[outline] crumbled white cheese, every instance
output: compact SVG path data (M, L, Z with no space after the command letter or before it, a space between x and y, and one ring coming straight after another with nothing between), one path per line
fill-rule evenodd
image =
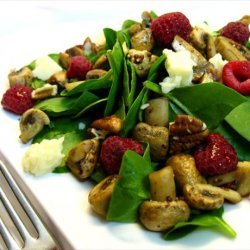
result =
M209 62L213 64L217 71L219 76L221 76L221 73L224 66L228 61L227 60L223 60L221 55L220 53L216 53L213 57L209 59Z
M184 49L182 49L176 52L172 51L173 50L164 49L163 52L166 56L166 58L165 67L169 75L169 76L164 79L163 82L159 83L161 85L163 93L167 93L173 89L176 88L191 85L193 76L193 66L196 66L196 63L192 60L190 52Z
M201 29L210 34L213 34L214 30L213 31L212 27L209 26L207 22L200 22L196 24L195 27L197 27Z
M48 56L47 55L39 58L35 61L35 68L32 72L34 77L36 77L44 81L48 80L52 75L62 70L62 68L52 59Z
M78 129L80 130L84 130L86 128L86 124L82 122L81 121L78 125Z
M60 137L62 138L49 140L45 139L40 143L36 143L31 145L27 150L22 160L22 166L24 171L31 174L36 176L40 176L53 171L54 169L60 165L64 157L64 154L62 154L63 145L64 137Z

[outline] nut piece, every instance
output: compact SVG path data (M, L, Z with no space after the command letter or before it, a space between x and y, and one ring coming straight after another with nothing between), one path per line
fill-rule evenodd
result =
M177 115L174 122L171 124L169 129L170 131L170 153L172 154L181 152L192 148L202 143L204 139L208 136L209 132L205 124L200 120L194 117L187 115Z
M181 191L186 184L193 185L199 183L206 183L206 180L200 174L196 167L194 157L188 154L176 154L168 159L166 165L168 165L172 166L174 172L175 178L176 183L180 189Z
M169 229L175 225L179 222L183 222L188 220L190 216L190 210L186 202L182 200L176 200L178 201L173 201L169 202L165 201L144 201L141 205L139 209L139 214L141 223L149 230L154 231L164 231Z
M154 46L154 40L151 29L149 28L145 28L135 34L131 37L131 45L132 49L143 51L143 50L150 51L151 51Z
M168 148L168 139L169 133L167 128L165 127L155 126L151 126L145 123L141 123L143 122L137 124L133 131L133 138L138 141L141 141L149 143L150 147L150 152L153 160L159 161L165 159L167 154Z
M103 77L107 72L106 70L98 69L95 69L88 71L86 75L86 80L91 79L97 79Z
M236 170L222 175L215 176L208 178L208 183L209 183L216 186L222 186L226 184L226 185L231 187L231 188L236 190L241 196L245 196L249 194L250 192L250 163L249 161L245 161L243 162L238 162Z
M50 120L46 113L45 113L42 111L41 110L32 108L23 113L23 114L20 119L19 125L20 127L21 135L19 136L22 142L22 143L26 143L30 140L36 135L43 129L44 125L48 125L50 122Z
M39 88L36 89L32 91L31 95L32 99L38 100L39 99L43 99L57 95L57 85L45 84L43 87Z
M106 216L108 210L109 204L115 185L115 184L119 177L118 175L111 175L113 176L109 176L104 179L93 188L90 192L88 198L89 203L90 203L93 210L98 214L104 217Z
M157 57L150 52L146 50L140 51L141 50L130 49L128 52L127 58L131 61L135 68L135 70L138 76L141 77L145 77L148 73L150 69L152 64L156 61Z
M207 184L198 184L192 185L186 184L183 189L183 194L185 199L190 206L197 209L204 210L212 210L220 208L223 204L224 202L224 198L222 194L211 185Z
M19 84L27 86L31 86L31 83L33 78L32 71L27 67L25 67L17 71L12 71L8 76L10 87L14 86L15 84Z
M155 126L161 126L165 127L168 126L169 120L169 110L168 99L165 97L158 97L160 98L155 98L148 101L149 106L145 109L144 114L145 122L150 125Z
M72 149L70 151L67 158L66 162L67 166L71 169L72 173L80 180L84 180L90 176L96 167L99 153L99 140L95 138L92 139L84 140Z
M101 119L96 120L92 122L91 127L98 129L103 129L109 132L115 133L115 134L119 133L122 129L123 125L123 121L115 115L110 115L112 116L108 116Z
M167 166L157 171L155 171L149 174L149 176L151 195L152 199L156 201L170 201L175 200L176 196L176 191L173 170L171 166Z

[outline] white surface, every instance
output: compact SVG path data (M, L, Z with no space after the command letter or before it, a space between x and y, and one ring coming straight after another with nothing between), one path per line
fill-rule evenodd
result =
M82 43L86 36L93 36L101 32L103 27L119 28L125 19L134 19L139 20L143 10L153 10L159 14L174 11L181 11L187 15L193 24L207 20L212 27L218 28L230 21L238 19L250 10L249 1L163 1L147 1L104 1L62 2L58 1L48 2L12 2L0 2L0 96L7 87L7 75L10 69L20 67L45 54L62 51L71 46ZM38 178L24 174L20 166L21 159L26 147L20 144L18 138L19 134L18 117L0 109L0 149L14 165L17 171L27 184L47 212L48 216L65 235L71 243L74 249L192 249L196 248L203 249L249 249L249 233L250 218L249 214L250 202L246 200L237 205L227 206L224 218L235 229L238 234L237 238L233 240L209 230L199 230L180 240L169 242L162 240L161 234L149 232L134 224L128 224L108 223L95 216L91 211L86 198L91 185L87 182L81 183L69 174L51 174Z

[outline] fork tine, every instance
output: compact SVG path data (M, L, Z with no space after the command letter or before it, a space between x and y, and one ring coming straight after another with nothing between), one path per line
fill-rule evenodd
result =
M32 222L35 218L34 212L32 212L33 210L29 205L29 203L17 185L15 181L11 175L10 174L5 165L0 161L0 169L5 178L0 178L2 182L3 185L6 180L8 184L4 186L7 190L9 186L11 190L8 190L8 199L3 192L0 193L4 196L5 196L5 202L6 208L8 207L9 212L12 217L13 220L17 219L19 216L20 220L16 223L20 225L24 224L27 230L32 237L36 239L40 236L39 235L38 231ZM25 230L22 230L23 234L25 234ZM15 210L12 208L15 207ZM11 194L13 194L12 198Z

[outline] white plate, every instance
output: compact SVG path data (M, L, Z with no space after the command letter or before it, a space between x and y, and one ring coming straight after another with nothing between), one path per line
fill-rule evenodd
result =
M85 37L89 35L93 37L101 32L103 27L119 28L125 19L132 19L139 20L143 10L153 10L158 14L174 11L180 11L186 14L193 25L202 21L207 21L215 30L230 21L240 19L250 9L249 1L157 1L91 1L62 2L58 1L52 2L0 2L0 39L1 43L0 52L0 91L1 95L7 87L7 76L10 69L20 67L45 54L62 51L71 46L82 43ZM21 144L18 139L19 134L18 117L0 109L0 116L1 125L0 134L0 149L7 157L30 190L31 199L36 201L36 205L46 221L54 230L55 235L66 237L66 241L61 239L66 249L70 246L74 249L192 249L196 248L203 249L248 249L250 220L249 212L250 206L249 200L245 200L239 204L226 206L225 219L237 232L237 238L232 240L214 231L201 229L180 240L170 242L164 241L159 233L154 233L144 230L141 226L134 224L107 223L92 213L87 201L87 196L91 185L87 182L81 183L69 174L49 174L43 177L35 178L22 172L21 165L21 159L27 147Z

